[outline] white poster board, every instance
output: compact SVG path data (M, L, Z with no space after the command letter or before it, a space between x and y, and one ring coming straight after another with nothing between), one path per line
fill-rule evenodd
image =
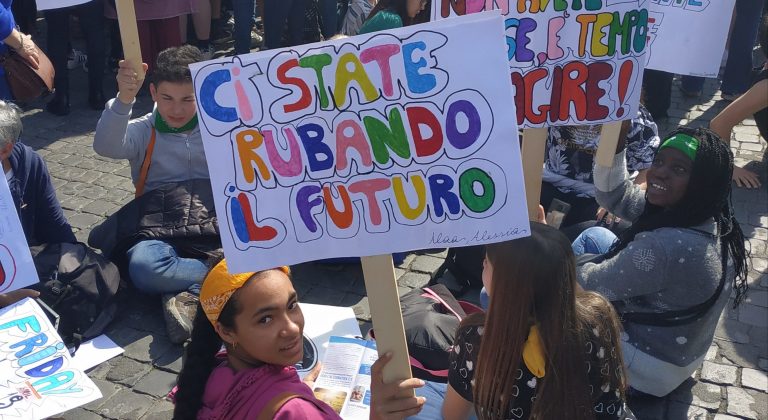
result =
M529 235L517 126L509 114L514 115L513 95L504 48L503 19L496 12L321 43L257 53L192 65L200 123L225 253L233 273L335 257L368 256L426 248L468 246L509 240Z
M685 75L708 77L717 77L719 72L736 0L650 0L648 25L651 47L647 68Z
M63 8L83 4L88 2L92 0L36 0L37 10L40 11Z
M0 293L5 293L37 283L38 277L18 215L5 176L0 176Z
M526 128L581 124L590 125L630 118L637 114L641 90L643 66L646 62L648 6L647 0L432 0L432 21L495 9L504 14L506 42L503 48L507 56L515 91L516 114L509 112L510 117L516 115L518 124ZM490 45L475 43L469 49L488 49Z
M41 419L55 415L88 403L102 397L99 389L83 372L75 367L67 348L41 308L34 300L27 298L15 304L0 310L0 420L19 419Z

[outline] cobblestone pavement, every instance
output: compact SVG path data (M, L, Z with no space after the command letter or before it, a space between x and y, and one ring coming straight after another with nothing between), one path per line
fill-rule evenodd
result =
M695 375L667 398L635 400L630 403L640 419L768 419L768 277L768 180L766 176L766 144L759 136L754 121L749 120L735 129L732 144L738 163L760 172L763 185L759 190L734 189L733 200L738 218L751 247L752 267L749 278L751 290L746 301L736 310L728 309L723 315L704 365ZM79 239L85 242L91 228L132 198L133 190L127 163L96 156L92 149L93 132L100 112L87 109L85 77L80 69L72 72L72 114L67 117L56 117L41 110L42 103L32 104L25 113L23 140L38 151L47 161L62 206ZM182 347L170 343L166 336L159 297L148 298L130 291L122 297L122 311L106 333L125 349L125 353L91 370L89 375L101 389L104 398L62 415L67 419L166 419L172 416L172 404L163 398L174 384L181 365ZM296 287L303 302L353 307L365 333L369 326L370 317L361 268L357 265L338 267L308 263L295 267ZM724 106L714 81L708 81L703 97L693 99L683 98L675 85L670 119L660 124L662 135L680 124L705 126ZM445 253L410 254L396 270L401 293L423 285L440 264ZM150 97L142 96L134 111L134 117L152 109ZM112 85L112 78L107 75L107 85Z

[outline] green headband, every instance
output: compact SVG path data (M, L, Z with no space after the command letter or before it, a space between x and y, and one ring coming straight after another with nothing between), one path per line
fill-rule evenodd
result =
M699 140L687 134L676 134L676 135L664 141L658 150L668 147L674 148L680 151L693 161L695 161L695 159L699 144Z

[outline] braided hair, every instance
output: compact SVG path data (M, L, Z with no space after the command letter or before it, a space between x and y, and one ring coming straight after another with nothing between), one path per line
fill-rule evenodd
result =
M734 162L732 153L727 143L723 142L717 134L707 128L693 128L681 127L669 134L667 138L680 134L688 135L700 140L687 188L684 195L674 207L667 209L652 204L646 200L644 211L628 230L623 232L608 254L608 258L613 257L626 247L640 233L664 227L679 227L688 228L697 226L714 217L718 230L717 235L730 255L736 274L733 287L736 295L734 305L737 306L743 299L747 290L748 257L744 242L744 235L734 215L731 200L731 184Z

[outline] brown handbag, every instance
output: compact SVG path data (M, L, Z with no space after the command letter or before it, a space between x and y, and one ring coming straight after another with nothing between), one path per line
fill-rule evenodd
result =
M28 102L46 94L52 93L54 89L54 78L55 72L52 64L48 57L36 46L39 59L39 69L32 68L28 61L14 50L9 48L8 52L0 58L0 64L4 68L7 80L12 96L14 100Z

